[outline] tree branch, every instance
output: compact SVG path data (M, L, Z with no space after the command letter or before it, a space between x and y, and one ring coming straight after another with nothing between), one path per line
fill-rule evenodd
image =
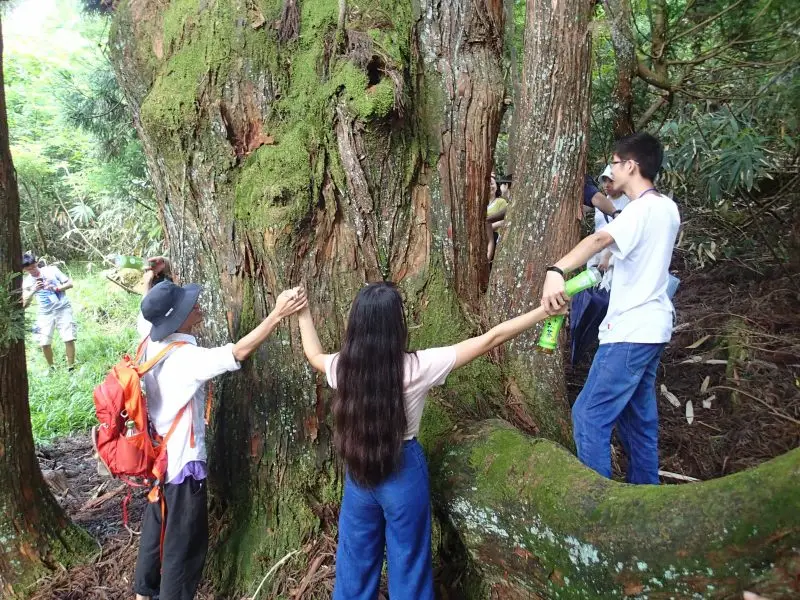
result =
M693 27L677 34L673 38L669 40L669 43L673 43L678 40L698 30L703 28L732 10L744 2L744 0L738 0L736 2L715 15L712 16ZM771 4L771 0L768 0L767 5Z
M677 91L676 87L668 81L661 79L641 61L638 61L637 68L637 75L643 80L653 86L664 90L673 93Z
M660 108L670 102L673 95L670 91L656 99L636 123L636 130L638 131L644 128L649 122Z

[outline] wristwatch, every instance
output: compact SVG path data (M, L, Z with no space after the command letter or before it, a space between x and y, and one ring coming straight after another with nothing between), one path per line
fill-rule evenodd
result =
M550 271L558 273L562 278L564 278L564 274L563 270L554 265L553 265L546 267L546 271Z

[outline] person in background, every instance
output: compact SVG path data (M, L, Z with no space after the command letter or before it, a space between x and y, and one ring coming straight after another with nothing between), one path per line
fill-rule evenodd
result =
M160 501L148 503L144 513L134 579L134 590L137 600L192 600L202 576L208 545L205 428L206 382L226 372L239 370L241 362L250 356L270 335L282 319L305 307L307 303L302 287L280 293L271 313L250 332L237 342L214 348L199 347L192 331L203 322L203 313L198 303L201 287L192 283L182 287L170 281L162 281L152 288L141 303L141 312L151 326L144 359L149 360L173 343L179 343L143 379L151 424L161 436L166 436L174 424L174 429L167 442L167 469Z
M163 281L167 281L174 282L170 260L163 256L155 256L147 259L147 266L144 273L144 282L145 290L143 295L146 296L154 286ZM137 318L137 329L140 339L144 339L149 334L151 325L144 317L140 311Z
M484 334L450 346L408 352L408 332L402 298L394 283L383 282L369 284L360 290L352 305L341 351L326 355L321 345L308 307L299 312L299 324L304 352L312 368L326 375L328 384L338 391L333 404L334 448L347 469L339 521L334 600L373 600L377 597L384 555L387 559L389 594L392 600L434 600L431 546L431 513L427 461L417 438L427 394L432 387L443 385L449 373L522 333L546 317L546 311L541 307L499 324Z
M611 477L610 443L612 430L615 426L629 460L627 482L639 484L658 484L658 417L655 384L660 357L672 334L674 309L668 294L670 262L680 223L678 208L671 198L657 192L653 182L663 163L663 148L656 138L646 133L639 133L619 139L615 145L612 166L614 185L632 200L620 215L598 232L589 236L547 270L541 305L549 312L563 309L569 300L564 290L565 274L584 265L593 254L609 247L614 258L614 284L611 289L608 311L599 329L599 348L595 356L586 382L572 409L574 435L579 460L607 478Z
M486 222L486 232L488 241L487 252L488 262L492 262L500 236L498 230L505 226L505 219L508 207L508 193L512 179L510 175L501 177L499 182L493 170L490 176L490 201L487 207Z
M22 287L23 306L27 308L35 296L38 304L38 316L33 330L49 367L54 367L52 344L53 335L56 328L65 346L66 359L69 372L74 370L75 356L75 341L77 337L77 327L73 316L71 304L65 292L73 287L73 281L53 265L39 267L37 257L29 252L22 256L22 267L24 275Z
M611 215L608 215L599 208L595 207L594 214L594 231L596 233L602 229L612 221L630 201L629 199L622 191L615 188L612 169L611 165L607 165L605 169L598 179L603 191L611 202L615 210ZM598 266L599 270L603 272L607 271L611 265L612 259L610 250L606 249L592 257L587 263L587 266Z
M591 177L587 173L584 180L583 195L583 206L584 214L588 214L595 209L599 210L604 214L612 218L617 210L610 198L598 188Z

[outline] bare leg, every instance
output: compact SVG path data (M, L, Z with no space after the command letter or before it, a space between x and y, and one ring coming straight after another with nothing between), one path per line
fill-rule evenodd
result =
M136 594L136 600L151 600L151 597L149 596L145 596L138 594Z
M51 345L45 345L41 347L42 351L47 362L50 367L54 366L53 365L53 353Z
M75 356L75 341L66 341L65 344L67 363L69 367L74 366Z

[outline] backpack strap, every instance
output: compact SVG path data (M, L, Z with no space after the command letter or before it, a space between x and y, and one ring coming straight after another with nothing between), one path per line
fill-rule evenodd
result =
M187 408L191 409L191 404L192 400L190 399L177 413L166 435L161 440L160 448L163 448L162 452L166 452L168 442L175 430L179 422ZM154 466L153 473L158 481L162 481L165 474L157 471ZM194 440L193 423L190 426L191 430L192 448L194 445L193 438Z
M144 353L147 343L150 340L149 335L143 338L136 350L134 361L137 365L140 363L144 355Z
M137 371L140 377L144 375L160 362L169 352L176 348L187 344L187 342L181 341L176 342L172 342L164 348L153 358L137 366ZM143 344L148 341L149 337L144 339L142 343ZM137 349L137 358L139 358L140 351ZM142 347L140 344L140 350Z

